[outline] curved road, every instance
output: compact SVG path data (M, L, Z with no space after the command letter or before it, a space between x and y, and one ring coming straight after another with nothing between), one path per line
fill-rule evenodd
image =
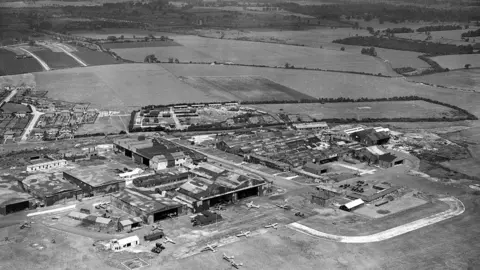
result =
M50 71L51 70L49 66L41 59L37 56L31 52L25 49L20 47L20 49L24 51L30 55L37 60L46 71Z
M377 233L371 235L361 236L343 236L324 233L295 222L287 225L287 227L297 231L314 237L321 238L343 243L370 243L383 241L419 229L462 214L465 210L463 203L459 200L453 197L439 199L450 205L450 209L443 212L402 225Z

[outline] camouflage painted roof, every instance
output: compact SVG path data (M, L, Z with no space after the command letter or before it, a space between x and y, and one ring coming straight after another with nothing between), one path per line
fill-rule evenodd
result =
M112 164L104 164L102 165L79 168L64 172L94 187L117 182L123 182L124 180L119 177L114 171L116 169L121 169L121 166L116 166Z
M28 176L21 182L25 185L30 189L40 195L46 196L53 195L65 191L70 191L79 190L81 189L77 186L64 179L63 180L63 175L60 171L56 173L36 173Z
M145 212L150 213L159 211L163 211L181 206L178 202L168 198L158 196L152 197L154 196L150 196L131 190L127 189L119 193L111 195L122 201L138 208Z

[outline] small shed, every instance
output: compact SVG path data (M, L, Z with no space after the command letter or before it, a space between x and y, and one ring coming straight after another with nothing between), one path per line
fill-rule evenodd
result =
M129 219L125 219L127 220L123 220L119 222L119 228L117 229L122 230L128 231L131 230L133 222Z
M72 212L67 216L73 219L79 220L83 220L87 218L88 216L88 215L83 213L77 212L73 211L75 212Z
M100 227L101 228L105 228L109 226L112 222L112 220L108 218L98 217L96 219L96 225Z
M341 208L339 209L350 212L364 205L364 201L361 199L358 199L351 201L339 207Z

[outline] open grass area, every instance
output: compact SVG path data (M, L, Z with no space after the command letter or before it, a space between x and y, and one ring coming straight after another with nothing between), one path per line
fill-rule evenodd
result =
M464 69L466 64L471 64L470 68L476 68L480 67L480 54L468 54L464 55L448 55L432 57L431 59L438 63L441 67L450 69L451 70L460 69Z
M34 58L16 59L16 55L14 52L3 49L0 49L0 76L18 74L33 72L41 71L43 70L40 64Z
M48 91L48 96L52 98L74 102L87 102L99 108L125 109L152 104L160 104L186 102L213 101L220 99L214 97L209 97L201 91L194 89L188 85L181 82L166 70L159 65L143 64L123 64L121 65L108 65L59 70L41 73L35 73L37 88Z
M407 81L401 78L384 78L371 76L299 70L291 70L267 68L238 67L234 66L216 66L204 65L200 67L197 65L160 64L176 76L241 76L245 75L252 76L260 76L298 91L313 97L348 97L352 98L371 97L386 97L416 95L451 104L458 106L480 116L480 107L477 105L480 101L480 97L477 93L454 91L447 89L416 84Z
M212 62L220 60L205 53L190 49L190 48L182 46L170 46L168 47L153 47L137 48L115 49L111 49L118 55L123 58L129 60L137 62L143 62L146 56L152 54L156 56L158 60L163 62L167 62L169 58L176 58L183 62Z
M437 73L428 75L420 76L409 77L408 80L410 81L426 83L445 86L455 88L466 89L473 90L479 92L480 90L480 69L471 69L469 70L458 70L445 73Z
M128 130L128 125L130 120L130 116L111 116L109 117L98 117L94 124L86 124L81 127L76 131L75 135L87 134L91 134L103 132L107 134L114 133L118 133L123 130L124 131Z
M369 118L438 118L445 117L450 118L460 116L459 112L447 107L423 101L393 101L391 102L366 102L344 103L332 103L322 104L318 103L306 104L269 104L255 105L254 107L268 112L279 113L306 114L317 119L340 118L354 118L358 119Z
M120 61L119 61L114 58L106 53L100 52L99 51L83 50L84 51L79 51L73 52L71 53L78 57L88 65L94 66L95 65L102 65L117 64L122 62Z
M353 71L387 75L391 72L382 61L369 56L353 53L316 48L285 45L244 41L218 39L204 38L193 36L179 36L174 39L179 43L192 50L209 55L223 62L231 62L241 64L249 64L273 66L283 66L287 63L299 67L315 68L346 71Z
M156 37L167 36L175 36L175 34L163 32L150 31L141 29L129 28L104 28L99 30L78 30L69 32L73 35L85 37L96 39L106 39L110 36L115 36L119 39L122 34L125 39L133 39L134 35L136 38L148 36L150 33Z
M157 47L182 46L180 45L174 41L162 41L159 40L155 41L151 41L147 42L141 41L129 42L109 43L105 43L101 44L103 48L111 49L115 49L136 48Z
M209 95L221 96L228 100L254 101L265 100L290 100L311 99L311 97L307 95L264 78L255 76L221 77L211 76L213 77L191 77L181 78L182 81L187 83L193 87L201 90L205 92Z
M63 52L52 52L51 50L45 49L43 50L39 50L34 52L34 54L38 56L41 59L52 69L60 69L65 68L80 67L81 65L74 59L65 53Z
M443 162L440 164L450 169L464 174L469 176L479 178L480 180L480 166L478 166L479 159L470 158L469 159L453 160L447 162Z

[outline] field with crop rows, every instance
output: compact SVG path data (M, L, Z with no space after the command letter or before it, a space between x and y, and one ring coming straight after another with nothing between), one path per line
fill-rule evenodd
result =
M77 61L65 53L63 52L52 52L51 50L45 49L43 50L39 50L33 53L36 55L46 63L50 68L55 69L69 68L73 67L77 67L81 66Z
M216 97L210 97L182 82L159 65L145 64L118 64L120 65L97 66L67 69L39 73L35 73L37 88L48 91L48 97L73 102L87 102L99 108L124 109L152 104L158 104L188 102L211 101L220 100Z
M432 57L431 59L438 63L441 67L451 69L449 70L460 69L464 69L466 64L471 64L470 68L476 68L480 67L480 54L466 54L462 55L448 55Z
M196 62L211 62L220 60L205 53L199 52L183 46L173 46L169 47L152 47L140 48L118 49L111 49L118 55L123 58L129 60L137 62L143 62L146 56L152 54L156 56L159 61L166 62L170 58L176 58L183 62L187 62L191 61Z
M423 101L393 101L391 102L367 102L345 103L332 103L322 104L318 103L310 104L265 104L252 106L262 110L274 113L280 113L305 114L317 119L340 118L353 118L357 119L372 118L431 118L452 117L461 116L458 112L450 108L435 104Z
M421 76L409 77L408 80L416 82L427 83L437 85L441 85L449 87L464 89L468 89L480 92L480 69L471 69L469 70L460 70L452 71L444 73L439 73Z
M274 66L283 66L288 63L297 67L303 67L347 71L353 71L379 74L377 73L388 74L391 72L382 61L369 56L353 53L315 48L255 42L217 39L204 38L193 36L177 36L175 41L196 52L203 53L224 62L233 62L239 64L248 64Z
M266 100L288 100L311 99L312 97L264 78L256 76L241 76L235 77L213 76L211 77L183 77L179 79L187 83L192 86L192 87L203 91L210 95L222 97L226 100L255 101Z
M25 73L41 71L43 70L40 64L33 58L20 59L16 59L16 54L13 52L4 49L0 49L0 76Z
M151 41L147 42L143 41L123 42L115 43L103 43L101 44L103 48L110 49L117 49L136 48L157 47L182 46L180 45L174 41L161 41L157 40L159 41Z

